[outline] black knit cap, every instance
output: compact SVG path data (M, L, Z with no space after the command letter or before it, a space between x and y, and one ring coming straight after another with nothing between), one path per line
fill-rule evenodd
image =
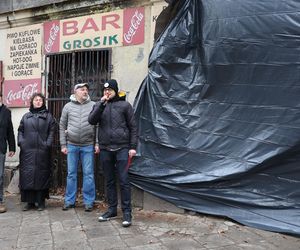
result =
M118 84L116 80L115 79L111 79L107 81L106 81L104 85L104 89L108 88L113 89L116 93L117 95L118 91Z

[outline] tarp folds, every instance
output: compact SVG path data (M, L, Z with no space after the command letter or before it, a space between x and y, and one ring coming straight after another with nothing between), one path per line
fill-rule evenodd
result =
M140 156L135 159L130 172L132 183L136 186L182 208L203 213L226 216L246 225L262 229L300 235L300 55L300 1L296 0L211 0L207 1L195 0L185 0L174 18L154 46L149 61L149 73L142 84L134 104L140 136L138 149Z

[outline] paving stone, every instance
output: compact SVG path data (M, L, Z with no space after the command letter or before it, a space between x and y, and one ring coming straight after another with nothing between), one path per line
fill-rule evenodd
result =
M160 243L155 243L157 244L151 244L140 246L132 247L129 249L134 250L166 250L170 249L164 246Z
M90 250L94 249L85 241L76 242L72 241L68 240L70 241L55 242L54 249L57 250ZM95 249L102 249L100 248L93 248Z
M275 248L265 248L265 246L261 246L256 244L245 243L243 244L237 244L238 249L253 250L273 250L273 249L275 250Z
M22 225L27 225L33 223L34 223L37 225L43 225L41 224L48 225L49 223L49 217L47 212L45 210L44 213L41 213L37 211L27 211L22 213Z
M16 248L19 250L42 250L40 249L45 250L52 250L54 249L52 244L50 245L39 245L31 247L26 247Z
M99 222L97 227L93 227L96 228L98 236L101 238L101 237L112 236L117 236L119 235L119 231L110 223L112 222ZM88 230L90 229L86 229L84 230Z
M82 213L77 213L78 217L81 222L81 223L86 224L84 223L93 224L97 224L99 223L98 218L100 215L101 214L97 214L94 212L84 212Z
M198 242L191 238L187 238L179 237L178 238L174 237L170 237L168 238L161 238L160 240L166 248L174 250L180 250L184 249L193 250L205 249L202 245L202 244Z
M221 234L211 234L209 235L198 237L193 238L202 245L209 249L233 245L235 244L235 242L227 238Z
M61 221L62 225L65 231L66 229L67 231L73 229L81 229L81 224L79 220L75 217L75 218L67 220L65 220Z
M7 239L0 239L0 247L1 245L0 249L2 250L15 249L17 248L17 240Z
M61 221L65 220L72 219L75 217L76 217L76 213L75 209L70 209L66 211L63 211L60 207L50 210L48 210L49 212L50 221L52 222L55 221Z
M33 247L47 245L52 244L52 237L50 233L45 233L47 234L40 234L24 235L19 235L17 246L18 248L23 247ZM41 246L40 248L42 248Z
M85 229L85 232L88 239L90 239L102 237L100 234L100 232L99 227L87 227L89 228Z
M64 230L63 226L61 222L55 221L56 222L52 222L51 225L51 230L54 232L59 232Z
M266 238L273 246L274 244L274 248L288 250L299 250L300 248L300 239L299 237L297 238L287 235L283 235L277 234L272 237L268 237Z
M235 242L240 244L247 243L254 243L258 242L263 239L262 236L259 235L254 233L254 232L248 230L248 228L243 226L238 226L240 227L230 227L224 234L226 237Z
M21 216L19 214L13 213L9 213L8 212L0 214L0 223L1 225L5 225L7 227L15 227L15 226L20 224L21 222Z
M117 230L118 230L120 236L127 235L133 237L131 236L139 235L143 234L143 232L138 226L134 225L131 226L126 228L125 228L121 226L118 226Z
M82 241L86 240L87 237L86 236L84 231L82 230L74 229L70 229L72 230L65 230L61 232L52 232L53 236L53 239L55 243L60 243L65 241L71 239L75 242L73 243L78 243Z
M158 239L150 235L136 235L135 237L131 237L127 238L128 237L123 237L124 240L127 246L128 245L130 247L137 246L141 246L154 243L158 243Z
M32 210L25 212L21 211L20 196L16 195L7 197L8 212L0 215L0 250L14 249L23 250L35 249L50 250L62 249L69 250L103 250L107 249L120 250L128 249L135 250L195 249L200 250L238 250L242 249L265 250L298 250L300 245L300 238L284 234L268 232L240 225L218 217L199 215L176 214L139 210L134 210L133 226L126 228L122 228L122 213L120 212L118 217L110 221L101 223L96 220L101 212L95 211L85 213L82 206L66 211L61 210L63 199L60 205L57 200L49 203L49 207L43 212Z
M164 235L167 234L172 231L172 229L168 227L168 228L155 227L153 226L148 227L146 226L147 227L142 227L141 230L145 233L149 233L155 237L159 237Z
M17 239L19 231L19 226L15 227L16 228L6 227L2 227L1 223L0 225L1 225L0 235L0 239L12 240ZM1 246L0 248L1 250Z
M130 247L124 243L120 236L106 236L104 237L92 239L89 242L93 249L119 249L117 248L123 249L127 249Z
M38 225L34 223L33 225L29 224L30 225L23 225L20 229L19 234L22 235L24 234L25 235L40 234L51 233L51 230L49 224L44 224Z

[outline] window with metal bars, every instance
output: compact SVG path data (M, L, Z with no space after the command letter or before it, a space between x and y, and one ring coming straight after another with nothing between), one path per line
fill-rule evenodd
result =
M49 55L47 56L46 65L47 71L46 78L47 100L48 108L59 123L60 116L63 106L69 101L69 97L73 92L74 85L81 82L89 82L89 94L92 100L96 101L100 99L102 93L101 92L104 82L111 77L111 52L110 48L105 50L93 50ZM66 157L61 154L59 142L59 133L57 131L52 149L53 177L53 188L64 187L66 183L67 169ZM104 191L103 183L103 178L100 172L98 160L96 157L95 174L96 186L98 194L102 195ZM78 187L82 187L82 177L80 173Z

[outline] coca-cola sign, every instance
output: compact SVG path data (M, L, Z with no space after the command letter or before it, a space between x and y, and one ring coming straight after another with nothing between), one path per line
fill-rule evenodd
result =
M144 8L136 8L132 9L125 9L124 12L124 25L123 44L126 45L131 45L140 44L144 42L144 29L145 19Z
M41 79L32 79L30 80L14 80L4 81L3 95L4 99L4 103L9 107L28 107L30 104L30 99L33 94L41 91Z
M60 24L59 20L57 20L53 21L44 23L44 52L45 54L57 52L59 51L60 41Z

